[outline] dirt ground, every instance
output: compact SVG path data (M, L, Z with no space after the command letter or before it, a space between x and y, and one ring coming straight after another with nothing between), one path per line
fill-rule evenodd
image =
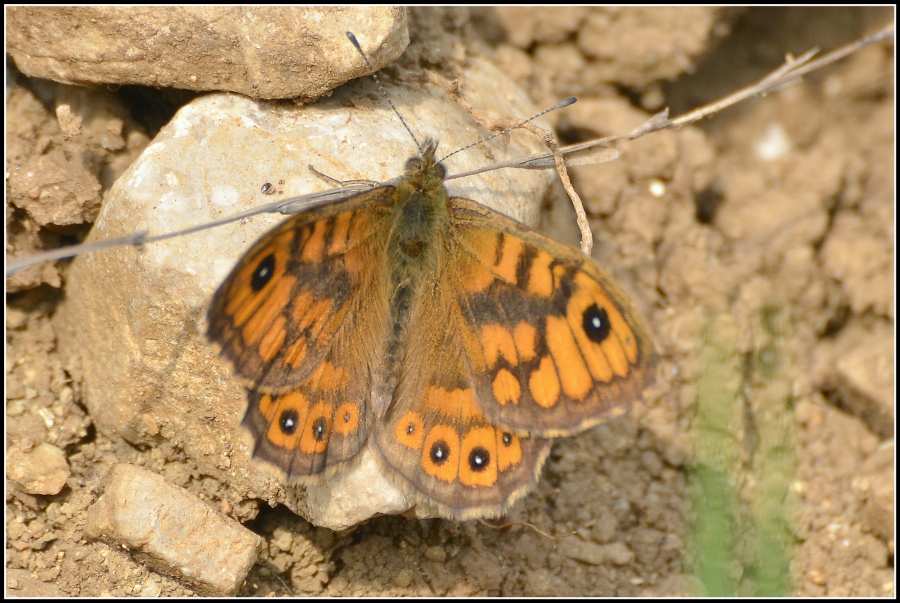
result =
M893 500L894 478L894 69L892 45L875 45L796 84L683 130L658 133L623 147L626 155L614 164L576 168L572 177L591 217L597 259L624 284L650 323L662 361L654 393L625 417L555 444L538 489L514 508L505 525L381 516L342 534L316 527L286 510L262 505L246 525L265 539L262 559L252 570L240 595L670 596L692 593L895 597ZM522 9L418 10L410 18L413 46L427 62L458 42L470 53L489 54L542 108L575 93L580 103L552 118L564 143L624 132L668 105L675 116L754 81L779 65L786 54L838 47L891 22L891 9ZM172 452L136 447L94 427L84 401L85 392L57 348L52 316L66 295L65 261L7 279L6 448L28 451L45 442L63 451L69 469L58 495L29 494L11 477L15 462L7 458L6 537L7 594L15 596L182 596L196 594L182 582L149 569L123 549L83 537L86 514L114 464L125 462L152 468L220 510L243 504L229 499L229 489ZM160 124L121 116L117 128L89 133L88 140L65 139L65 116L51 108L80 91L22 77L7 100L7 174L29 166L32 181L7 177L7 259L80 238L96 215L102 194L146 145ZM577 242L574 215L561 197L547 203L540 230L562 240ZM54 192L43 210L23 200L37 184Z

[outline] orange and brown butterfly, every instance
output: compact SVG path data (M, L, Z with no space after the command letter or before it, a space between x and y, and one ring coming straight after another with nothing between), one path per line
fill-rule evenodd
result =
M657 359L648 329L618 285L592 259L472 200L446 196L443 167L436 159L436 142L428 141L419 157L410 158L401 181L297 214L258 239L214 294L208 316L208 334L249 391L243 426L252 437L252 457L276 471L286 483L301 483L346 469L369 446L390 476L417 500L454 519L499 516L536 484L553 437L575 434L624 411L653 382Z

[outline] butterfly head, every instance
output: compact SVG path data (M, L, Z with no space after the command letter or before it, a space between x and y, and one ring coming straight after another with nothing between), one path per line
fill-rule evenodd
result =
M421 155L412 157L406 162L404 180L418 190L433 190L442 184L446 174L446 170L442 164L437 161L436 157L437 139L427 139L421 150Z

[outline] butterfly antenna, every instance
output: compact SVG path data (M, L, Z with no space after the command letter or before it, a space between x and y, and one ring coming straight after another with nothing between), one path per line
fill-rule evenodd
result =
M504 135L525 125L537 119L550 112L573 105L578 99L573 96L562 100L551 107L544 110L533 116L499 132L456 150L440 159L438 163L442 162L456 154L478 145L482 144L500 136Z
M362 57L370 71L369 75L376 83L383 97L397 116L412 138L419 149L420 153L424 155L424 149L414 134L409 126L391 100L384 86L377 75L376 70L361 47L357 39L353 33L348 31L346 35L357 51Z

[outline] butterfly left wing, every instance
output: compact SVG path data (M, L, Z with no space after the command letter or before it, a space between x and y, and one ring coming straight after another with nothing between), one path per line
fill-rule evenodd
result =
M385 186L325 206L295 214L259 238L240 260L215 293L208 312L208 336L219 348L221 356L230 363L236 376L248 387L271 393L285 392L306 381L334 345L339 330L355 330L360 350L370 349L384 336L389 314L381 264L386 243L385 218L394 202L395 187Z
M383 187L323 207L295 214L261 237L243 257L214 295L209 312L209 336L248 389L248 402L242 424L247 431L251 455L287 482L303 481L336 472L355 460L370 436L372 424L372 392L368 386L369 376L378 362L378 343L385 339L389 330L388 296L381 263L387 238L383 219L394 201L395 187Z
M623 411L654 381L657 358L648 329L622 290L593 260L571 248L554 241L501 214L466 199L453 198L449 201L451 246L458 261L445 274L445 286L455 291L466 364L474 389L477 404L491 422L519 434L552 437L577 433Z

